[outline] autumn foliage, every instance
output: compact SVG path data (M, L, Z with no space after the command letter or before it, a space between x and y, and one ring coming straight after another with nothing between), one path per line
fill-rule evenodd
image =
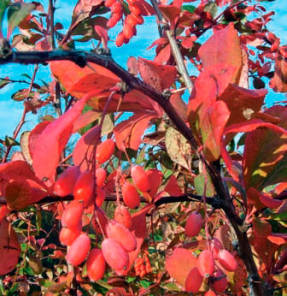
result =
M54 16L59 1L49 0L45 5L35 1L4 0L0 4L0 63L37 64L32 76L26 75L26 82L16 80L12 75L0 79L0 88L16 83L20 85L11 98L23 106L23 114L12 136L1 139L0 190L0 295L53 295L191 295L285 295L287 268L287 153L287 117L286 100L266 108L266 98L269 91L275 96L287 92L287 47L267 27L276 13L267 9L270 1L248 0L177 0L171 1L105 0L78 0L74 8L70 26L55 21ZM140 26L148 25L157 22L159 38L149 43L155 53L153 59L130 56L126 65L117 65L117 56L111 56L110 48L117 46L124 52L126 43L132 43ZM30 131L25 130L26 114L41 114L47 112ZM39 74L42 68L48 69L49 77ZM80 41L86 45L86 50L78 50ZM113 27L119 29L112 39Z

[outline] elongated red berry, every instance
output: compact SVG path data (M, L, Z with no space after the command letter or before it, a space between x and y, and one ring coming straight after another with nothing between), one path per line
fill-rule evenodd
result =
M200 231L203 224L203 220L202 216L198 213L197 212L193 212L188 216L185 227L185 232L187 236L192 237L198 235Z
M82 202L75 200L73 201L71 201L64 210L62 214L61 221L63 227L67 227L68 228L77 230L77 229L81 228L82 222L83 209L83 205Z
M69 229L71 228L64 228L66 227L62 228L59 234L59 241L60 241L62 245L68 246L72 245L72 244L75 240L80 234L81 233L81 229L80 226L77 230L77 228Z
M219 293L223 293L226 289L228 285L228 280L227 282L226 275L220 270L219 270L215 273L214 277L211 282L211 285L214 290Z
M87 272L89 279L93 281L97 281L101 279L104 275L105 271L105 260L103 255L102 250L94 248L95 249L92 249L88 257L87 262Z
M127 251L130 252L135 250L137 245L136 239L135 238L133 234L123 225L119 223L114 220L111 220L108 224L106 230L108 238L114 239L117 242Z
M132 184L127 181L126 181L122 187L122 190L123 200L126 206L127 206L132 209L133 209L139 206L140 202L140 197L136 189Z
M132 220L131 215L129 211L125 206L121 205L120 205L116 207L114 214L114 220L123 225L127 228L130 229L132 225Z
M122 16L122 12L120 13L116 13L112 14L111 18L108 20L107 24L106 24L108 28L112 28L113 27L121 20Z
M104 5L107 7L111 7L117 0L105 0Z
M101 207L105 199L105 195L106 195L104 190L101 188L97 188L96 202L95 200L95 202L98 207Z
M139 25L144 23L144 20L142 16L141 15L131 14L131 15Z
M203 279L203 278L199 271L197 267L194 267L189 273L186 279L185 284L185 289L187 292L191 292L194 293L198 292L201 286Z
M143 167L136 165L131 168L131 173L132 179L136 187L140 190L144 192L145 192L149 191L151 187L150 184L148 176L146 172L143 168Z
M137 18L135 17L131 14L130 14L126 17L125 22L125 24L132 26L130 27L135 27L137 24Z
M120 32L117 37L115 43L117 47L121 47L125 42L125 38L123 34L123 32Z
M231 271L231 272L236 270L237 266L237 262L233 255L228 251L224 249L221 249L218 254L217 259L219 262L226 270Z
M123 34L125 38L129 40L130 39L131 39L135 32L134 27L131 26L127 24L125 24L123 28Z
M118 1L117 1L110 7L112 14L118 13L122 13L122 6L120 2Z
M142 12L139 6L135 3L131 5L130 4L129 8L132 14L137 15L137 16L141 15Z
M66 259L68 263L74 266L78 266L79 265L84 261L88 254L89 253L91 244L90 239L86 233L83 233L79 235L68 249L67 256L66 254Z
M114 270L119 270L126 269L128 266L129 262L129 258L128 254L122 247L119 243L112 239L108 238L102 242L102 249L103 255L106 261L110 267Z
M96 171L96 183L98 187L103 187L106 177L107 174L105 169L101 168L97 168Z
M78 166L72 166L68 168L59 176L59 177L55 183L54 186L54 194L55 194L62 197L73 193L73 189L76 181L80 174L80 170Z
M198 267L200 274L204 277L208 277L212 275L214 271L214 261L212 253L208 250L205 250L201 252L198 258Z
M115 148L115 144L113 140L112 139L108 139L98 145L96 151L96 160L97 160L100 165L110 159L114 152Z
M91 171L84 171L78 178L75 184L73 193L74 197L75 200L79 200L83 202L84 207L87 207L91 202L93 198L94 183L94 179L93 175Z
M209 290L203 295L206 296L216 296L216 293L214 291L210 290Z

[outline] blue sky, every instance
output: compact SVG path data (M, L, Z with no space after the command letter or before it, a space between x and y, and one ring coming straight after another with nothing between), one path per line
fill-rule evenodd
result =
M138 26L138 35L133 38L132 42L120 48L115 47L110 43L112 54L115 60L122 65L125 66L129 56L141 56L151 60L154 55L154 50L146 50L153 40L159 37L156 24L153 17L148 17L143 26ZM0 118L1 122L0 129L0 139L7 135L11 136L15 127L21 116L23 109L22 103L16 102L10 99L11 95L16 91L16 84L11 84L0 90ZM286 22L287 8L286 1L277 0L273 2L263 2L268 11L273 10L277 13L273 18L273 21L268 25L271 31L281 38L281 44L287 44L287 20ZM75 0L57 0L55 19L61 21L67 29L70 22L73 8L77 1ZM21 79L21 73L33 74L34 65L23 66L19 65L9 64L7 65L0 65L0 77L4 77L8 76L12 79ZM276 101L286 100L285 95L275 93L270 91L266 100L266 105L270 106ZM28 114L27 121L22 131L31 129L37 121L37 115ZM48 72L48 67L41 66L37 79L46 79ZM116 36L121 27L117 27L109 32L111 40L115 40ZM46 6L48 1L46 0L40 0L41 3ZM23 88L23 85L18 86ZM208 34L204 36L207 38Z

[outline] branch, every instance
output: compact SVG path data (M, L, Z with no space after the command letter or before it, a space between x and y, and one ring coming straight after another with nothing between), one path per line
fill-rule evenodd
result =
M55 7L54 6L54 0L49 0L49 18L50 32L51 44L53 49L55 49L56 45L55 39L55 35L54 20Z
M20 121L16 127L13 133L13 138L15 141L21 129L25 123L26 116L27 112L25 105L24 104L24 108ZM36 65L34 70L33 73L31 80L26 97L26 99L30 96L34 83L39 66L37 65ZM9 146L6 151L2 161L2 163L5 163L7 160L10 152L12 148L12 146Z
M56 50L52 51L14 52L5 57L0 57L0 64L12 63L29 64L44 64L51 61L56 61L69 60L75 62L78 66L84 67L89 62L95 63L108 69L122 79L131 89L135 89L141 91L159 104L164 110L182 134L191 144L193 149L196 151L198 146L194 137L191 131L180 117L166 97L124 69L113 60L109 55L105 55L83 51L75 50L63 51L65 50Z
M164 24L162 29L161 27L160 32L161 34L164 30L165 32L170 44L172 51L174 57L179 71L183 78L186 86L189 91L190 95L191 94L193 87L193 85L189 76L181 53L173 33L171 29L167 29L168 25L161 12L158 6L158 4L156 0L151 0L152 5L155 11L158 18L159 22Z
M251 279L250 286L251 294L257 296L265 295L263 292L262 281L259 276L250 245L246 232L241 230L238 225L242 225L242 220L237 216L231 199L223 184L220 174L214 165L208 163L205 159L203 154L197 151L198 145L191 131L175 110L169 101L161 94L141 80L134 76L119 65L109 56L90 52L74 50L69 51L59 50L50 51L16 52L12 52L8 55L0 57L0 64L12 63L31 64L41 64L53 61L69 60L74 62L79 66L84 67L89 62L95 63L108 69L122 79L131 89L135 89L142 92L160 105L169 117L178 130L188 141L198 157L205 165L210 175L213 184L217 193L218 198L222 203L222 207L231 224L235 230L238 240L240 250L240 254L245 264Z

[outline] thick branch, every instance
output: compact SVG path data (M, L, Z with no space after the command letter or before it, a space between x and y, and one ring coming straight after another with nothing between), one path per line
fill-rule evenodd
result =
M14 52L7 57L0 57L0 64L10 63L31 64L41 64L52 61L70 60L81 66L85 66L87 62L92 62L102 66L114 73L124 81L130 88L139 90L159 104L164 110L178 129L188 140L196 152L197 144L190 130L182 120L165 96L160 93L124 69L119 65L109 56L95 53L73 50L70 51L58 50L53 51L48 51L18 52Z
M246 233L240 230L238 226L242 224L242 220L237 216L228 192L226 191L220 175L215 166L207 162L202 154L197 151L198 145L191 131L172 106L165 96L158 92L150 86L128 72L119 65L109 56L90 52L71 50L72 51L54 50L55 51L31 52L14 52L5 57L0 57L0 64L10 63L33 64L42 64L50 61L71 60L83 68L88 62L92 62L102 66L114 73L119 77L132 89L136 89L142 92L158 103L163 109L181 134L186 138L195 152L203 163L205 164L210 175L218 197L217 199L222 203L221 206L235 230L238 240L241 256L247 268L249 274L253 280L250 288L253 295L259 296L263 295L262 282L258 274L257 269L252 254L250 245ZM158 201L158 203L163 203L163 201ZM188 197L182 197L183 200Z

